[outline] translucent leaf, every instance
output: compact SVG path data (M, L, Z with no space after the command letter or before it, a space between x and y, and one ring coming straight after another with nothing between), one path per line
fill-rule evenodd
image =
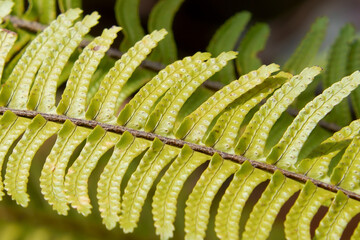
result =
M210 156L191 151L193 150L185 144L180 154L172 163L158 184L153 198L152 209L155 223L156 233L161 236L161 239L167 239L173 236L174 226L174 222L176 214L178 196L186 180L195 170L198 167L211 157Z
M121 89L128 80L134 71L146 57L152 49L156 47L158 42L163 39L167 32L163 29L145 36L144 38L135 44L136 45L127 51L115 64L115 65L104 78L101 82L99 89L91 101L89 106L85 115L87 119L95 119L102 122L111 122L116 120L115 115L117 111L116 107L117 99Z
M233 174L239 167L239 165L235 163L230 161L224 160L216 153L212 158L208 167L203 173L193 189L193 190L186 202L185 215L185 239L204 239L207 226L209 218L211 204L217 192L221 186L231 174Z
M341 81L334 84L323 92L322 94L317 96L314 100L308 103L299 113L292 123L287 129L279 143L273 147L266 160L269 163L276 163L277 166L281 168L289 169L294 166L298 159L298 155L304 143L313 129L314 129L316 125L325 115L331 111L331 109L349 95L351 91L357 87L360 83L360 72L356 72L351 75L342 79Z
M49 203L59 214L66 215L69 208L67 204L67 199L66 199L64 182L65 178L65 171L68 165L70 158L77 148L86 138L90 134L91 130L87 128L80 127L76 127L71 121L67 120L62 126L57 135L56 141L50 153L47 157L41 172L40 181L41 192Z
M66 87L63 93L62 98L56 110L58 114L66 114L67 116L74 117L83 118L85 113L86 103L86 95L88 91L91 77L94 73L105 53L109 48L113 41L116 37L118 32L122 28L116 27L112 27L112 28L104 30L101 36L94 39L88 46L84 48L78 59L75 63L70 74Z
M28 205L29 200L29 195L26 193L27 189L27 185L31 163L37 151L44 142L54 134L58 131L61 125L56 123L51 122L47 122L41 115L37 115L32 121L29 125L24 134L20 140L17 144L9 157L6 170L5 179L5 188L10 196L20 205L24 207Z
M94 169L101 156L107 151L114 146L117 141L119 137L118 135L110 132L107 132L98 125L98 126L94 128L87 138L86 143L79 156L68 170L66 175L64 184L65 188L65 192L67 200L71 205L74 208L80 213L86 216L86 215L90 214L92 207L90 203L90 199L88 195L88 180L91 173Z
M120 227L123 228L124 232L132 232L137 225L143 205L153 183L162 169L179 153L179 149L169 146L165 146L160 140L156 138L152 145L141 160L137 168L128 182L124 192L120 218Z
M199 88L202 83L216 72L222 69L228 61L234 57L232 52L220 54L217 58L212 58L204 63L195 64L186 68L187 71L182 79L180 79L168 90L152 112L148 119L145 129L147 131L151 131L155 130L155 133L167 136L173 136L174 128L178 115L188 98Z
M273 223L281 208L288 199L297 191L301 188L301 184L295 181L286 178L282 175L280 171L276 171L273 175L269 184L254 207L246 223L245 230L242 236L243 239L266 239L270 233Z
M221 239L237 240L240 236L239 229L239 224L241 215L246 202L252 192L259 184L263 182L269 178L269 174L266 173L253 168L250 163L246 161L241 167L235 174L233 179L230 184L222 198L220 202L215 220L215 231L217 236Z
M305 68L300 74L295 76L289 81L282 85L280 89L277 90L255 114L247 126L236 147L236 153L239 154L244 155L250 159L258 160L264 156L265 145L271 129L276 121L280 118L281 114L285 111L299 94L306 89L307 85L311 83L315 76L319 74L321 70L319 67Z
M192 113L184 119L176 132L175 136L180 139L185 139L188 141L195 143L199 143L203 138L211 122L231 103L251 89L262 83L267 78L274 72L278 71L278 65L274 64L267 65L269 66L264 65L257 70L243 76L224 87L218 91L199 107Z
M286 216L286 219L284 223L285 233L287 239L292 240L304 240L311 239L310 230L311 221L323 203L333 197L334 194L328 191L316 187L311 181L307 181L305 185L302 189L295 203L291 208L289 212Z
M140 138L134 138L129 132L125 132L115 146L113 153L103 171L98 182L97 195L100 213L104 223L108 229L113 229L118 221L121 208L120 195L120 187L122 180L129 165L132 161L150 146L151 142Z

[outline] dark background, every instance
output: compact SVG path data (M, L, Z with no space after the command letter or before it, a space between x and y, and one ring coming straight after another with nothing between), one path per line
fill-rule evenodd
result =
M194 53L197 51L204 51L211 37L219 26L230 17L236 13L241 11L246 10L252 13L250 25L256 22L265 22L269 24L271 29L271 33L266 48L261 54L261 56L265 63L274 62L282 63L288 58L315 19L320 16L328 16L330 20L326 39L322 49L324 49L332 43L342 25L349 22L355 25L356 29L360 28L360 0L249 0L245 1L237 0L185 0L175 18L173 26L175 38L179 51L179 57L183 57ZM88 0L83 2L83 8L86 14L96 10L102 17L99 24L95 29L93 33L97 35L103 28L116 24L114 12L115 0ZM139 12L145 30L148 17L151 10L158 0L141 0Z

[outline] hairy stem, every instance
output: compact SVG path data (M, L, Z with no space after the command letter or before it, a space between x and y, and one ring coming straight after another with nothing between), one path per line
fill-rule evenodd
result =
M98 125L107 131L121 134L128 130L134 137L150 140L154 140L156 138L160 139L164 143L173 146L181 148L186 144L195 151L203 153L211 156L215 153L220 154L222 158L241 164L245 162L246 160L250 162L253 167L264 170L268 172L273 173L277 170L281 171L284 176L298 181L304 183L309 180L319 187L335 193L340 190L346 194L350 198L360 201L360 195L331 184L325 183L307 176L282 169L270 164L255 161L245 158L244 156L231 154L219 151L213 148L192 143L177 139L168 138L152 133L136 130L122 126L118 126L109 124L102 123L92 120L88 120L66 117L68 116L61 115L42 113L35 111L11 109L4 107L0 107L0 114L2 114L6 111L9 110L21 117L32 118L39 114L49 121L62 123L68 120L72 121L75 125L84 127L93 128Z

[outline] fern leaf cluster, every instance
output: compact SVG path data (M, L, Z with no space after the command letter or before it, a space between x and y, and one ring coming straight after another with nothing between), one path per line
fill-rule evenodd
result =
M271 131L290 105L304 92L322 70L318 67L305 67L304 58L309 58L307 39L322 37L325 19L318 20L307 37L282 70L278 64L260 65L253 53L260 46L251 41L253 35L266 35L267 28L257 24L239 47L248 50L238 58L236 52L219 50L211 43L208 51L219 55L211 57L211 53L200 53L175 61L177 55L173 52L166 61L171 63L151 78L119 112L122 97L131 78L142 62L168 33L165 29L155 30L139 39L125 54L110 67L96 87L92 79L104 56L121 28L115 27L107 29L82 50L72 67L60 101L56 104L56 92L61 73L81 40L98 21L99 16L96 12L79 19L81 10L72 9L61 15L31 41L23 53L0 91L0 108L3 113L0 120L0 166L6 165L4 182L0 184L0 195L4 196L3 185L8 195L20 205L26 207L30 200L27 190L30 168L36 152L52 135L57 137L43 165L40 180L41 191L47 201L59 214L66 215L71 207L86 216L91 213L93 205L88 193L89 178L107 152L111 156L105 163L97 183L97 198L100 215L106 227L112 229L119 225L127 234L137 227L145 201L153 188L152 211L156 232L162 240L173 237L178 198L187 178L201 166L206 166L186 200L184 232L186 239L204 239L209 220L211 207L221 187L226 186L217 209L215 220L215 234L222 239L266 239L281 209L292 196L296 199L284 222L286 238L291 239L309 239L311 221L321 206L327 206L328 210L315 232L315 239L339 239L352 218L360 212L359 157L359 120L354 121L315 147L306 158L301 158L300 153L309 137L321 119L351 94L360 84L360 75L358 71L340 76L319 95L307 103L286 129L279 141L269 148L267 141L273 137ZM236 58L242 75L216 92L186 116L181 115L182 109L207 79L222 76L221 69L226 69L228 62ZM240 233L239 222L245 205L254 189L262 183L267 184L246 222L244 231ZM1 29L0 62L3 69L5 60L15 42L15 33ZM242 14L230 21L246 23L249 15ZM139 37L128 32L123 47ZM360 224L353 234L353 240L360 236ZM345 152L334 166L333 160L341 151ZM174 1L170 8L176 10L182 1ZM169 41L159 48L158 53L167 50ZM128 168L140 159L135 170L131 172ZM315 41L310 49L318 48L319 42ZM150 22L150 28L158 27L157 22ZM119 7L130 2L118 1ZM227 32L228 24L219 32ZM90 98L89 89L96 89ZM32 113L34 117L25 114Z

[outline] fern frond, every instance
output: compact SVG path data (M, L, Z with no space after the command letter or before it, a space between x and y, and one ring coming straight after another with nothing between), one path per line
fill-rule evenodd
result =
M100 63L121 28L115 27L104 31L101 36L96 38L79 54L72 54L83 37L98 20L96 12L74 23L80 14L79 10L70 10L58 18L29 44L0 93L0 166L6 163L4 184L8 194L20 205L27 206L30 199L27 193L29 171L36 153L49 139L54 141L41 172L40 187L45 199L59 214L66 215L70 205L83 215L89 215L94 205L89 195L91 174L97 172L97 165L104 166L97 183L98 208L103 222L108 229L113 229L118 223L124 232L131 232L137 227L146 199L151 197L152 187L156 188L152 200L152 211L156 233L163 239L171 238L174 234L178 200L185 183L196 170L209 164L196 182L186 201L185 216L185 239L204 239L212 207L219 196L220 201L215 218L215 233L221 239L262 239L268 237L281 208L292 197L295 201L285 219L285 234L288 239L310 239L310 224L321 206L330 207L316 230L315 239L337 239L341 237L346 226L360 210L359 204L358 163L360 121L356 120L320 144L311 137L307 144L318 144L310 147L304 145L317 123L360 84L360 73L357 71L332 85L305 106L294 119L283 113L306 88L320 71L319 67L306 68L297 76L281 71L276 64L264 65L236 80L214 93L201 87L204 82L237 56L235 52L225 52L211 59L209 53L199 53L170 64L157 74L142 71L139 66L149 53L166 34L165 30L155 31L144 37L117 61L106 58ZM245 232L239 233L239 223L245 212L244 208L252 193L262 182L267 185L245 223ZM242 46L253 45L245 55L251 53L249 65L243 64L247 69L260 64L253 52L259 45L248 38ZM118 115L120 105L126 96L136 90L143 81L148 81L125 106ZM70 77L57 107L55 100L58 84ZM0 62L4 61L14 39L6 46L0 45ZM293 71L305 63L303 57L297 56L299 62L288 64ZM252 30L250 35L266 34L268 28L258 25L258 29ZM310 34L309 39L323 31L324 22L320 20L320 27ZM118 5L125 3L135 7L137 1L118 0ZM218 195L221 187L226 188L222 197ZM140 77L130 84L131 76ZM0 181L0 198L4 195ZM310 148L314 149L303 161ZM358 228L353 236L359 236ZM263 100L263 105L256 109Z
M3 21L4 17L8 15L11 11L14 5L14 2L12 1L1 1L0 4L0 25Z
M124 28L124 39L121 44L120 49L123 51L127 51L131 47L145 35L142 27L141 26L138 10L139 8L139 4L140 0L116 0L115 7L114 6L115 16L118 24Z
M305 90L308 84L310 84L314 77L320 73L320 68L316 67L307 68L298 75L294 76L290 81L286 83L270 97L254 116L247 126L236 147L235 152L251 159L261 160L264 155L264 148L271 129L276 121L280 118L281 115L300 93Z
M304 107L299 113L292 123L287 129L279 143L273 147L266 160L269 163L275 164L279 167L288 169L296 163L300 151L308 136L314 128L319 120L332 110L332 108L336 105L343 99L349 95L351 91L357 87L360 83L360 72L356 72L351 75L342 79L341 81L334 84L329 88L325 90L322 94L318 96Z
M309 64L316 55L322 43L325 36L326 30L329 20L325 17L320 17L312 24L311 28L299 45L293 54L287 61L284 65L283 70L290 72L294 74L297 74L302 71L302 69L309 66ZM356 70L352 71L353 72Z
M84 35L90 31L90 28L97 24L99 16L95 11L93 14L86 16L81 22L77 22L73 27L64 32L62 38L57 38L52 47L48 50L50 53L40 67L37 75L34 81L27 104L27 109L32 110L37 110L41 112L54 112L55 108L57 84L61 71L64 67L70 56L82 39Z
M178 138L183 139L195 143L201 142L210 124L220 112L224 110L228 105L241 96L247 91L262 83L267 78L274 72L278 71L278 67L275 63L270 65L261 67L257 70L243 76L238 81L234 81L217 92L206 101L191 114L185 118L179 127L175 135Z
M7 57L17 38L17 34L8 30L2 29L0 31L0 79L3 74L3 69L5 65L5 62ZM1 4L0 7L1 9Z
M126 232L132 232L134 228L135 228L140 217L140 213L146 197L151 187L157 176L164 167L178 154L179 150L176 148L169 146L165 146L159 139L155 139L152 145L142 159L136 170L132 175L128 183L123 196L122 211L120 218L120 225L124 230Z
M316 230L315 234L314 239L337 239L341 238L343 232L349 221L360 211L360 207L358 203L359 202L351 201L343 192L339 191L332 203L327 213L320 223L319 227Z
M234 153L235 146L236 142L239 138L240 128L247 114L268 95L272 93L275 89L279 87L291 77L291 75L283 72L280 73L267 79L261 84L254 88L248 91L242 96L238 99L232 104L227 107L221 115L216 122L214 126L208 134L204 143L208 146L216 145L213 148L230 153Z
M109 72L101 82L99 89L92 99L85 115L87 119L95 119L104 122L111 122L115 120L117 98L120 92L120 90L130 77L132 73L140 64L157 44L166 35L166 31L164 29L159 31L155 31L149 35L147 35L133 47L116 62L114 67Z
M350 24L346 24L341 30L337 38L331 48L328 64L326 68L325 77L323 82L324 84L324 88L327 88L334 83L338 81L342 78L347 75L347 62L346 60L348 57L350 49L350 43L354 37L355 31L354 27ZM338 120L338 124L342 126L347 125L350 121L350 110L347 100L341 102L339 106L335 107L335 109L331 112L327 118L332 122L336 122L336 116L340 115L343 117Z
M1 136L0 143L0 166L2 167L3 164L7 153L10 148L15 141L25 130L27 126L30 122L30 120L26 118L17 117L15 114L10 111L6 111L3 115L0 120L0 132ZM2 199L3 194L4 196L3 189L3 185L1 180L0 185L0 199Z
M360 129L360 120L354 120L350 125L343 128L337 132L332 136L321 143L318 147L313 150L307 158L303 159L298 163L297 167L297 171L305 174L313 178L317 179L321 179L322 181L329 182L329 178L327 175L331 161L338 153L349 145L352 138L359 133Z
M56 123L46 121L41 115L37 115L28 126L24 134L14 149L8 160L5 177L5 188L8 194L21 206L26 207L29 201L29 197L27 193L27 185L31 163L33 159L36 152L47 139L58 131L61 125Z
M347 74L349 74L359 69L360 67L360 40L356 39L351 45L350 47L347 65ZM355 113L358 119L360 116L360 91L359 89L355 89L350 96L351 96L351 102Z
M151 60L161 62L165 64L169 64L177 60L177 49L172 30L172 23L176 13L180 7L184 0L161 0L155 5L150 14L148 22L148 29L150 32L159 29L163 28L168 31L168 35L159 45L154 51L151 56Z
M113 27L103 31L102 35L94 39L83 51L74 65L68 80L68 83L63 93L62 98L57 107L56 113L60 114L64 114L68 116L73 117L83 118L85 113L86 105L87 93L89 89L90 81L91 78L104 55L116 37L117 32L122 29L118 27Z
M302 187L298 182L285 178L278 170L273 175L269 184L262 195L259 200L254 207L246 224L244 233L242 234L243 239L266 239L270 233L271 227L275 219L284 203L297 191Z
M206 50L214 55L218 55L222 52L227 51L234 50L236 44L238 40L240 35L249 21L251 16L249 12L244 11L235 15L226 21L216 32L211 39ZM235 78L235 69L233 64L229 64L224 67L222 71L214 75L213 79L216 81L219 81L225 84L227 84Z
M67 202L65 192L64 181L65 171L71 156L75 150L86 138L90 133L90 129L81 127L78 127L68 120L63 125L61 129L59 130L55 144L47 158L43 167L40 178L40 183L41 191L45 198L59 214L66 215L69 208Z
M234 174L234 178L227 189L220 202L215 221L215 229L217 236L221 239L239 239L239 225L240 219L244 206L250 195L256 186L265 181L271 177L267 173L253 168L249 162L245 162L238 171Z
M331 183L335 185L339 185L345 189L348 189L355 192L359 193L359 183L358 185L360 167L358 166L359 162L358 163L359 147L360 140L359 135L355 136L343 155L341 159L337 165L334 169L331 175L331 180L330 178Z
M88 179L91 173L92 172L101 156L107 151L114 146L118 139L119 138L117 134L107 132L99 126L96 126L87 138L86 143L79 156L72 165L69 169L66 175L64 184L65 188L65 192L67 200L78 212L86 216L90 213L91 206L89 197L87 191L88 187L87 185Z
M50 46L56 39L61 37L65 32L72 25L74 20L78 18L81 12L80 10L72 9L59 16L56 21L53 21L48 28L47 28L34 39L26 49L26 50L16 65L8 79L0 92L0 106L6 106L18 108L25 108L28 98L29 91L35 75L42 62L48 55Z
M150 142L139 138L134 138L129 132L125 132L115 146L114 151L103 171L98 182L97 195L100 213L104 223L108 229L113 229L119 220L119 216L121 208L120 195L120 186L125 173L130 163L138 156L150 146Z
M206 53L197 53L191 57L186 57L182 60L177 61L162 70L144 86L140 90L131 100L124 108L120 113L117 122L120 125L125 125L136 129L140 129L143 127L148 116L150 114L151 108L158 100L169 88L175 84L175 79L183 74L187 72L186 68L190 68L196 64L201 64L203 60L207 60L210 56Z
M232 52L220 54L217 58L208 59L210 60L199 66L194 66L183 79L183 81L178 81L168 90L164 96L156 106L149 117L145 129L146 131L150 131L154 130L155 133L169 137L173 136L173 132L179 112L185 103L187 98L193 94L197 88L199 88L201 84L215 73L221 70L229 60L233 58Z
M238 165L232 162L228 161L224 161L218 154L214 154L210 162L208 167L201 176L199 180L195 186L186 203L185 214L185 233L186 231L185 239L202 239L205 237L205 233L210 213L210 207L215 195L221 186L229 176L235 172L239 167Z
M270 33L270 30L268 25L264 23L258 23L251 27L242 40L237 50L239 54L236 60L236 66L239 73L243 75L247 73L260 67L262 64L261 60L257 56L258 52L260 52L265 46L268 37Z
M194 170L210 158L209 156L195 152L186 145L185 144L178 157L173 162L157 186L153 199L153 212L156 230L156 233L160 235L162 239L167 239L173 236L174 227L173 223L175 219L177 204L177 198L186 180Z
M284 225L286 238L290 240L295 239L310 239L310 225L311 221L317 212L321 205L323 205L325 201L327 201L332 198L334 194L328 192L316 187L311 181L308 181L302 189L295 203L287 215Z

